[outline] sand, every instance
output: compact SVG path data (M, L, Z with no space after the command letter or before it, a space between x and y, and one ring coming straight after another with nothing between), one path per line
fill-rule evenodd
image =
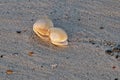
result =
M0 0L0 80L120 80L120 59L115 57L115 56L120 54L120 52L113 52L113 55L107 54L105 53L106 49L114 48L115 44L120 44L120 0ZM34 23L41 15L47 15L53 20L55 27L59 27L65 30L69 37L69 45L65 47L60 47L52 45L50 42L41 39L33 32L32 27Z

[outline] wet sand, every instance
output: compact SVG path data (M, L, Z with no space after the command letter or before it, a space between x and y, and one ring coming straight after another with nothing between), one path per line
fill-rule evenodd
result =
M0 80L120 80L120 51L115 52L115 51L110 52L105 50L111 49L112 50L116 45L120 44L120 0L33 0L0 0ZM69 39L69 45L65 47L60 47L52 45L50 42L44 41L42 40L33 32L32 27L34 23L41 15L47 15L53 20L55 27L59 27L63 29L68 33Z

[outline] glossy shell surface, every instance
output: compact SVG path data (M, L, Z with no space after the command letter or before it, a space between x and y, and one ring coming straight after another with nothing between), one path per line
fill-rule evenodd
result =
M38 20L34 23L33 28L33 30L38 36L42 38L48 36L49 36L49 29L52 28L53 28L53 22L48 18L42 18Z
M59 28L50 28L50 35L49 36L52 43L56 45L68 45L68 40L67 42L68 37L67 34L63 29Z

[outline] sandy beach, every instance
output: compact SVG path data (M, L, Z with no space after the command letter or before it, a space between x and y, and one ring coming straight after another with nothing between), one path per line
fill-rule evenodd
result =
M120 0L0 0L0 80L120 80ZM53 22L55 27L58 27L63 29L67 32L68 36L68 46L62 47L56 46L50 43L39 38L33 31L33 25L35 22L42 15L48 15Z

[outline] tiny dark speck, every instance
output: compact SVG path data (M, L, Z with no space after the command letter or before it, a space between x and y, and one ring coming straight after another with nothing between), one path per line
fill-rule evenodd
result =
M43 68L42 64L41 67L42 68Z
M2 59L3 57L3 55L0 56Z
M100 27L100 29L104 29L104 27Z
M88 19L91 20L91 18Z
M113 79L116 80L118 80L118 78Z
M53 12L50 12L50 14L53 14Z
M21 31L19 30L17 31L15 32L17 33L21 33Z
M117 67L115 66L111 67L114 69Z
M31 21L34 21L34 19L31 19Z
M80 19L77 20L80 21Z
M69 57L66 57L66 59L69 59Z
M93 42L92 42L93 45L97 43Z
M119 58L119 55L116 55L115 57L116 59Z

